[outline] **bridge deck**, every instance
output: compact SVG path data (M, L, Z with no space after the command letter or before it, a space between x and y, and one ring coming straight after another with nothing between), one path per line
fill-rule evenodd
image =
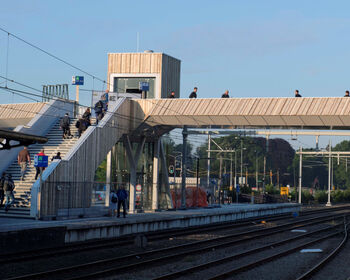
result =
M346 129L350 129L350 98L342 97L311 97L309 98L245 98L215 99L150 99L134 100L142 113L138 113L138 117L143 118L149 126L166 125L179 127L184 125L200 127L250 128L248 127L281 128Z

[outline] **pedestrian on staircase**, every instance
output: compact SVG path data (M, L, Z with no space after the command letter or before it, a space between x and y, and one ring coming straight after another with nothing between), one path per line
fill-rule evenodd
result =
M35 180L37 180L38 175L45 170L45 167L36 167L36 171ZM37 156L45 156L44 149L41 149L40 153L37 154Z
M59 153L58 151L56 155L52 157L51 161L55 160L56 159L61 159L60 153L61 155L60 151Z
M21 169L21 178L19 178L23 181L24 180L24 176L27 168L27 163L31 164L31 160L29 152L26 146L24 146L23 150L20 151L17 158L19 164Z
M9 208L15 203L15 200L13 191L15 187L11 174L6 174L5 177L3 185L4 187L5 196L6 200L5 205L5 212L7 213Z
M78 137L80 138L82 134L88 127L88 125L86 121L82 118L77 122L79 122L78 129Z
M87 127L91 125L91 121L90 119L91 115L90 108L87 108L82 117L82 118L86 123Z
M62 138L64 139L68 138L72 136L71 134L70 127L70 118L68 113L66 113L64 117L61 119L60 124L62 131L63 129L63 134Z
M2 175L2 177L0 179L0 207L4 206L3 205L4 199L4 183L6 174L5 171Z
M96 117L96 125L98 124L99 120L101 120L103 117L103 113L104 103L100 100L95 104L94 109Z

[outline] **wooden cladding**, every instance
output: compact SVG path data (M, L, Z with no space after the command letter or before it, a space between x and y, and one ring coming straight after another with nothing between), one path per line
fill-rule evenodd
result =
M163 53L108 53L108 84L113 83L110 79L112 74L126 74L125 77L126 77L138 74L148 74L146 75L155 74L160 78L160 95L156 97L166 98L169 95L171 91L175 91L175 96L180 97L180 70L181 61Z

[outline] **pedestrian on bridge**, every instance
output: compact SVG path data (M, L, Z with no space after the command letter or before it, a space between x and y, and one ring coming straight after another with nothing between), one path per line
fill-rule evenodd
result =
M64 117L62 118L60 122L60 126L63 131L63 135L62 138L64 139L68 138L72 136L71 134L70 127L70 120L69 113L66 113Z
M295 97L303 97L299 94L299 90L295 90Z
M120 216L120 212L121 204L123 207L123 217L126 218L126 202L128 195L126 191L124 186L120 186L122 187L118 189L117 193L118 199L118 204L117 215L118 219Z
M345 96L343 97L350 97L348 89L345 93Z
M197 89L198 91L197 86L196 88L195 86L193 91L189 96L189 98L197 98Z
M5 204L5 212L7 213L9 208L15 203L15 200L13 192L15 185L12 179L12 178L11 174L6 174L4 179L3 186L5 194L6 201Z
M38 175L45 170L45 167L36 167L36 171L35 180L37 180ZM44 149L41 149L40 153L37 154L37 156L45 156Z
M229 91L227 90L223 93L225 94L222 94L221 98L229 98Z
M30 154L26 146L24 146L23 150L20 151L17 158L19 164L21 169L21 178L19 178L23 181L24 180L24 176L27 168L27 163L31 164L31 161Z
M175 98L175 91L171 91L171 92L168 98Z

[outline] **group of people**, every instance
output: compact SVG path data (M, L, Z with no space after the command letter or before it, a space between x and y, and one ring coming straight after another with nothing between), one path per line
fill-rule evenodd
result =
M190 93L189 98L197 98L197 94L198 88L196 87L194 87L193 91ZM222 94L221 98L229 98L229 91L227 90ZM168 98L176 98L175 93L175 91L171 91L170 96L169 94Z
M189 98L197 98L197 94L198 88L196 87L194 87L193 91L190 93ZM222 94L221 98L229 98L229 91L227 90ZM176 98L175 95L175 91L171 91L170 96L169 94L168 98ZM299 90L295 90L295 97L302 97L299 92ZM350 96L348 89L345 93L344 97L350 97Z
M96 116L96 125L97 125L99 121L103 118L108 109L108 106L109 92L107 89L99 101L94 105L94 109ZM78 130L78 136L80 139L80 137L85 130L90 126L91 126L91 112L90 108L87 108L83 114L77 121L75 125ZM64 117L60 120L60 126L63 132L62 138L64 139L68 139L73 137L71 133L70 127L70 123L71 121L69 115L69 113L66 113Z
M115 189L111 190L109 204L109 215L112 217L116 217L114 216L120 217L120 211L121 205L123 208L123 217L126 218L126 203L128 195L124 187L122 187L117 190L118 191L113 190Z

